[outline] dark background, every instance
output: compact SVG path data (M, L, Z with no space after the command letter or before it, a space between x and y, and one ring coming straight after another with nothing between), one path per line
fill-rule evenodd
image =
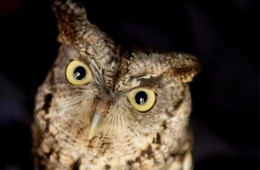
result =
M84 2L88 13L89 20L120 42L132 45L148 46L164 50L188 52L198 57L203 65L203 70L190 85L193 97L194 108L191 119L195 140L194 150L195 164L195 170L227 170L231 169L242 170L259 169L259 24L259 1L247 0L212 0L208 1L196 0L182 0L148 1L126 0L119 2L93 0ZM0 169L11 170L32 169L30 124L32 118L34 97L37 87L42 83L56 56L59 44L55 41L58 33L55 18L50 6L50 1L20 0L0 0L0 126Z

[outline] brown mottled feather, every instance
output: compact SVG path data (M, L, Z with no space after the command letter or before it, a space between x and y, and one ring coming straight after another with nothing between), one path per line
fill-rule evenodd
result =
M189 117L191 110L191 97L187 83L200 71L200 65L196 57L183 53L173 53L144 52L137 50L126 51L120 46L114 43L112 39L88 21L84 7L80 3L54 1L53 8L57 17L60 34L58 39L61 43L58 56L45 81L39 88L36 98L35 113L35 120L32 126L33 140L33 153L35 157L35 169L77 169L81 170L104 169L157 169L188 170L192 169L191 145L191 136L189 128ZM73 60L79 60L87 65L91 70L93 77L90 83L78 86L73 85L68 82L65 75L66 67ZM153 107L145 112L139 112L133 108L127 97L131 90L140 87L150 88L156 95L156 101ZM103 123L90 141L88 137L93 115L99 106L98 103L103 100L107 100L109 104L106 108Z

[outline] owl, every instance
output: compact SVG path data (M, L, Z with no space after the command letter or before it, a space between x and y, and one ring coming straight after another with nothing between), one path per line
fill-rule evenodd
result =
M67 170L106 170L110 169L131 170L160 170L189 170L193 167L191 154L192 142L189 124L189 118L191 110L191 97L188 84L200 70L200 62L193 56L185 53L175 52L161 52L143 51L135 49L127 49L116 43L96 26L88 21L85 9L80 3L69 1L63 2L55 1L52 6L57 18L59 31L58 40L61 44L57 58L43 83L38 89L36 97L34 115L35 119L32 125L33 149L35 169L43 169L52 170L56 169Z

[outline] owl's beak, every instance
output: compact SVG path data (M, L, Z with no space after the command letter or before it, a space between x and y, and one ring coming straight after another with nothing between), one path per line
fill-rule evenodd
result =
M104 93L103 92L102 96L98 97L96 108L96 110L93 116L93 118L91 122L90 128L88 136L88 139L91 140L97 131L101 124L103 120L103 119L107 113L110 105L110 96L108 94Z
M103 116L101 112L100 111L96 111L94 115L91 123L89 132L88 137L88 138L90 141L95 134L103 119Z

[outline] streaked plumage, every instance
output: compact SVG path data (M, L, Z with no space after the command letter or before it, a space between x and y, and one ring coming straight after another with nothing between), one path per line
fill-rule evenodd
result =
M35 121L32 126L33 138L33 149L35 156L35 169L106 169L159 169L188 170L192 168L191 147L191 137L189 127L189 117L191 110L191 100L189 88L187 84L200 71L200 65L196 57L183 53L162 53L144 52L136 50L126 52L120 45L115 44L112 39L88 21L84 7L79 4L68 1L64 3L57 1L52 5L57 18L60 33L58 39L61 45L58 56L45 81L39 88L36 98L35 115ZM152 98L148 95L150 91L155 97L154 103L147 105L146 111L140 111L130 102L129 94L135 89L147 89L146 96L142 98L141 107ZM82 72L72 72L68 69L73 60L86 70ZM91 80L85 84L75 85L82 80L76 80L80 75L84 78L91 75ZM132 102L139 102L134 97Z

